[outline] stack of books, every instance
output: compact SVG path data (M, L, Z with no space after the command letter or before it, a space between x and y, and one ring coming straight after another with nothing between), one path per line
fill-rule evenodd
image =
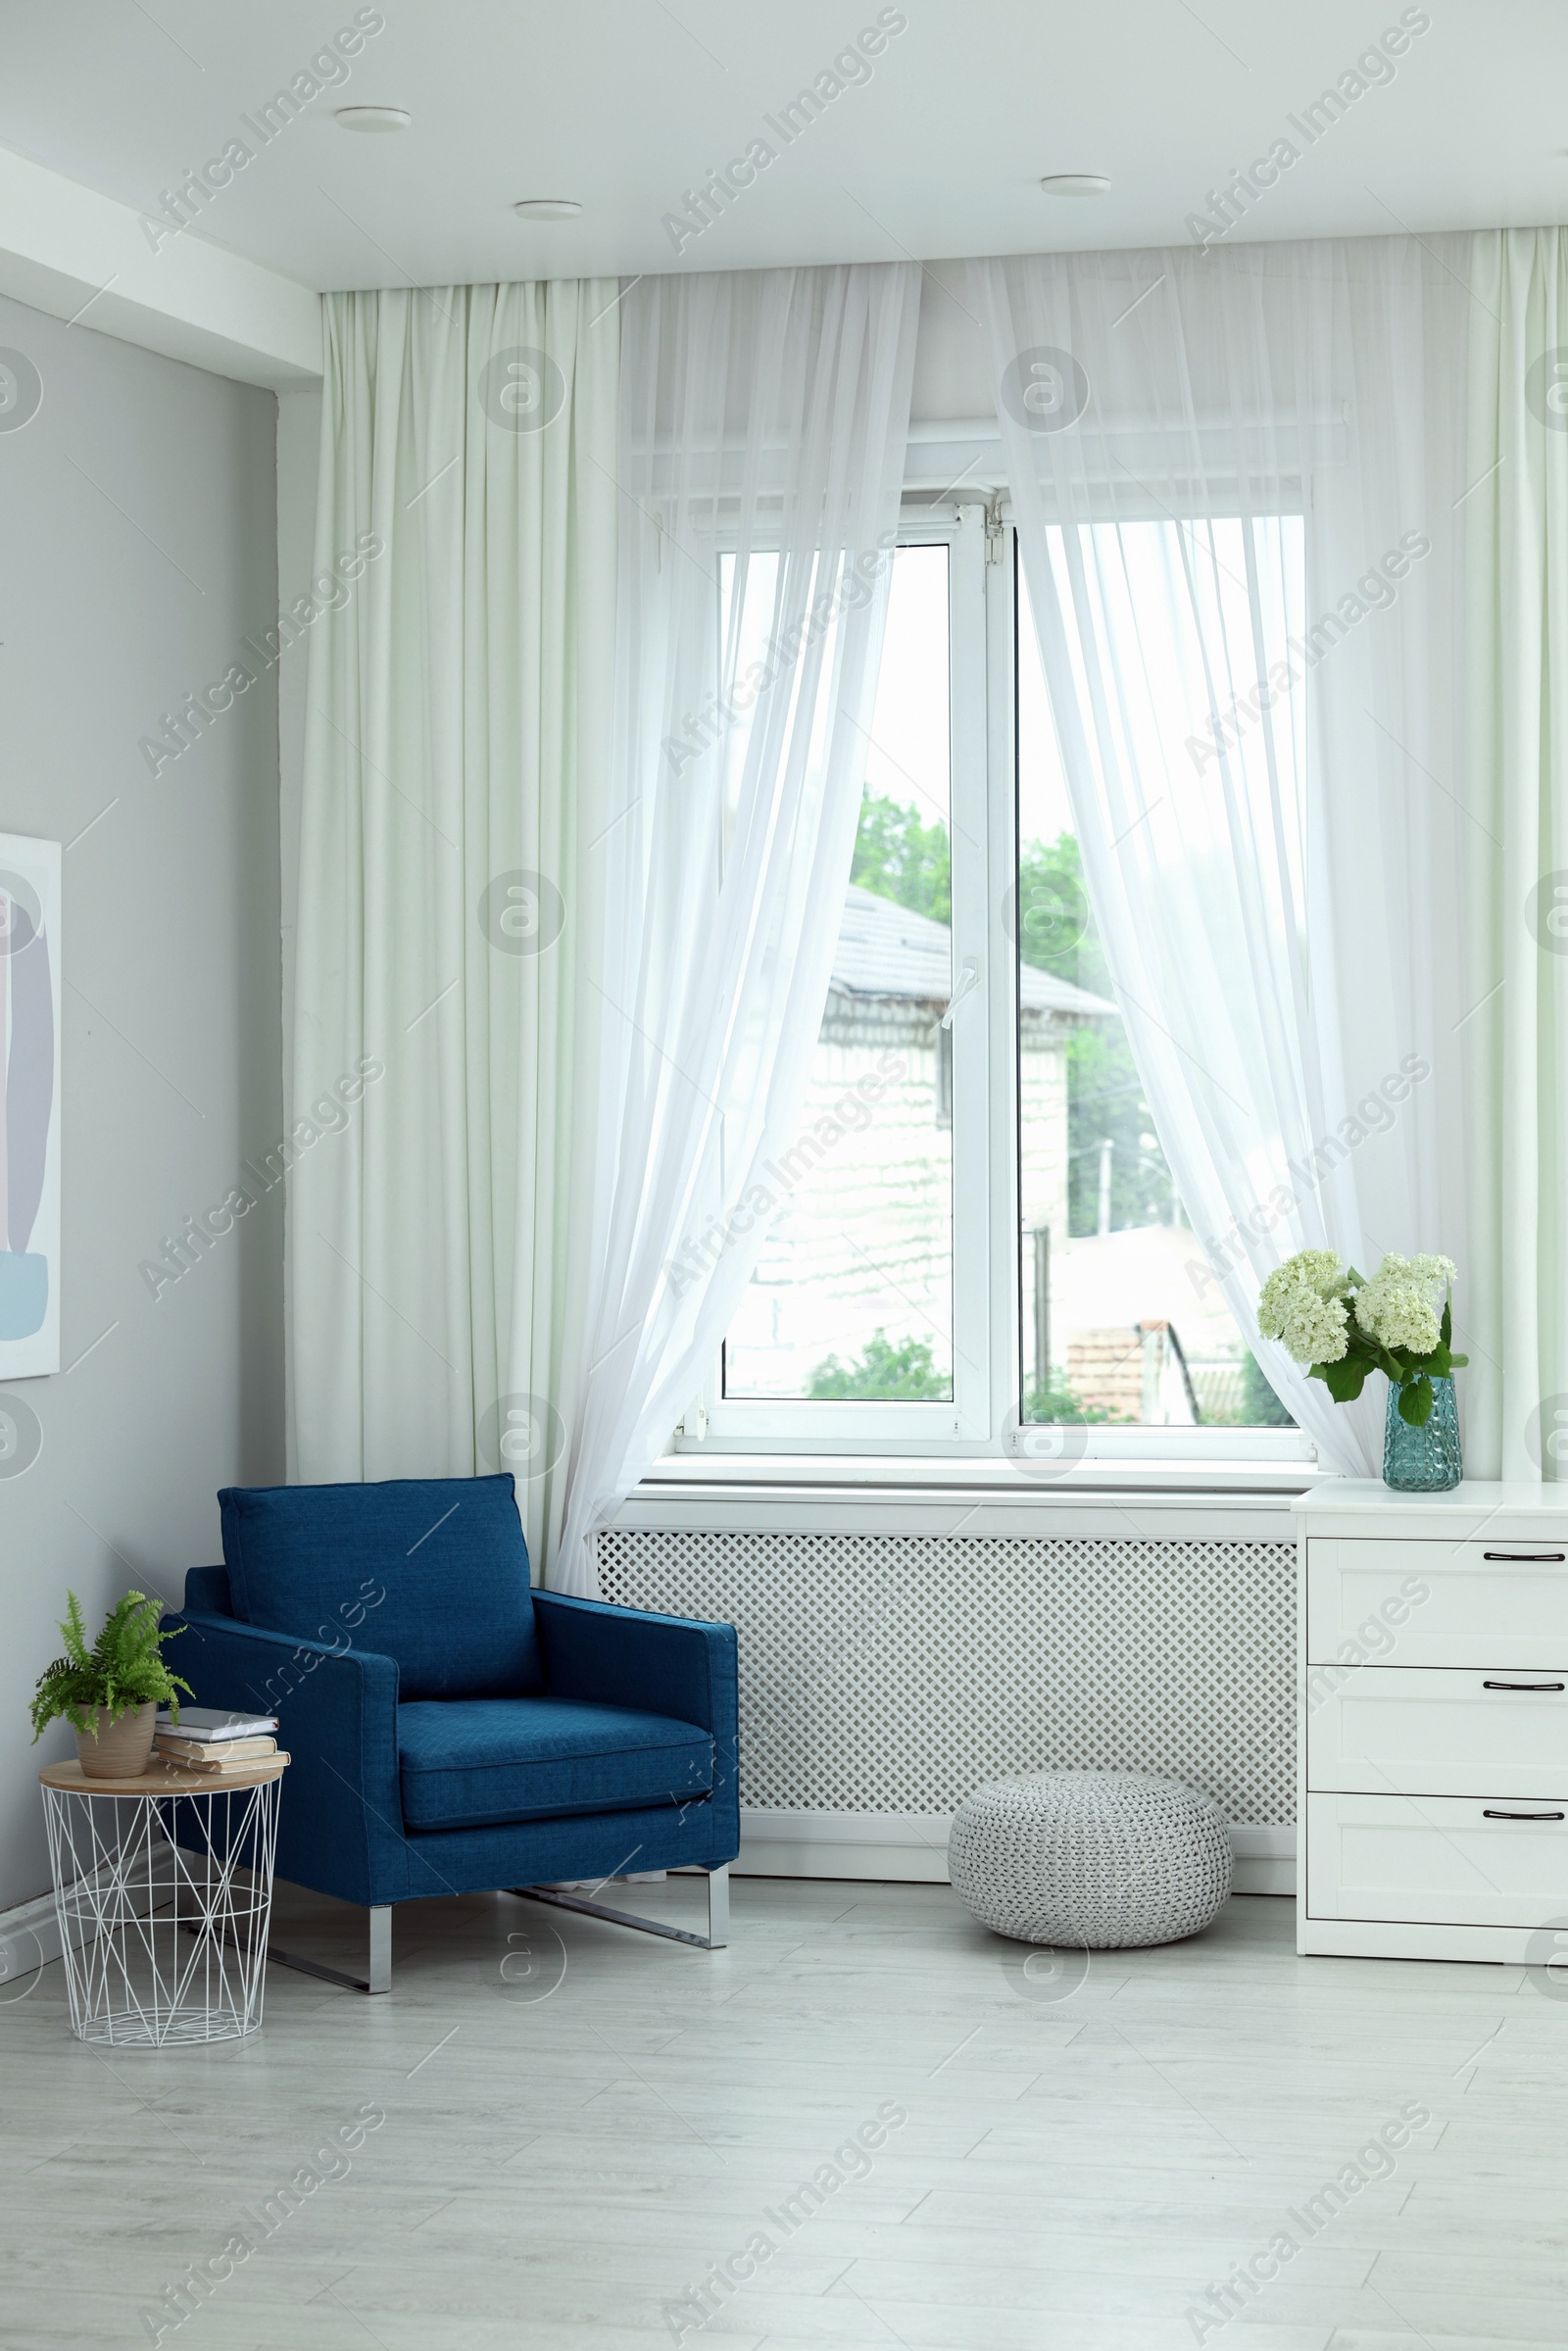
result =
M180 1767L219 1777L247 1773L259 1761L276 1756L275 1717L235 1713L190 1705L181 1706L177 1725L167 1710L159 1710L154 1744L156 1752Z

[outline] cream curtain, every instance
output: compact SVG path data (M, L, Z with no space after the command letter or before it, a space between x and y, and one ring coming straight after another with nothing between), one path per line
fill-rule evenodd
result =
M288 1250L291 1475L306 1482L515 1470L531 1551L540 1558L559 1505L564 1440L553 1399L568 1385L575 1307L567 1255L573 1169L592 1153L581 1124L592 1100L592 1023L584 1023L581 975L602 954L579 879L588 848L602 834L614 622L619 308L613 279L329 295L325 300L325 387L315 569L326 576L345 550L377 545L312 640L302 835Z

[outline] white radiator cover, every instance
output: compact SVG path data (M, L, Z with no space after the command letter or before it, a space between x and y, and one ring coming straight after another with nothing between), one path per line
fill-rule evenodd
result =
M1019 1536L840 1535L617 1528L598 1540L602 1593L612 1602L734 1623L739 1628L743 1869L808 1875L944 1879L948 1818L980 1781L1020 1770L1056 1767L1135 1768L1182 1778L1214 1796L1232 1824L1244 1886L1286 1891L1295 1819L1295 1549L1291 1542Z

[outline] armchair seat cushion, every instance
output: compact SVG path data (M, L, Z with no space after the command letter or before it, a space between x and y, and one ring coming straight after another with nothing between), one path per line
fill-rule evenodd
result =
M409 1831L438 1831L674 1804L708 1796L713 1788L714 1753L711 1734L688 1722L619 1706L550 1696L519 1698L463 1698L401 1703L396 1714L404 1821Z

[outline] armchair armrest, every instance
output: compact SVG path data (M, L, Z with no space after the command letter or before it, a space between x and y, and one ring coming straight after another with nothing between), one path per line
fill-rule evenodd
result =
M397 1732L398 1667L391 1657L266 1630L226 1617L186 1608L169 1620L186 1634L170 1657L202 1705L277 1715L279 1745L291 1754L280 1803L276 1870L285 1879L356 1903L378 1906L407 1896L409 1876L399 1780Z
M737 1710L737 1634L732 1626L647 1612L536 1589L532 1599L545 1661L546 1685L552 1694L648 1710L691 1722L715 1733L734 1730Z
M738 1848L739 1824L738 1684L738 1639L734 1626L646 1612L535 1589L533 1599L548 1690L556 1695L647 1710L693 1723L710 1732L714 1744L713 1807L733 1833L732 1851Z

